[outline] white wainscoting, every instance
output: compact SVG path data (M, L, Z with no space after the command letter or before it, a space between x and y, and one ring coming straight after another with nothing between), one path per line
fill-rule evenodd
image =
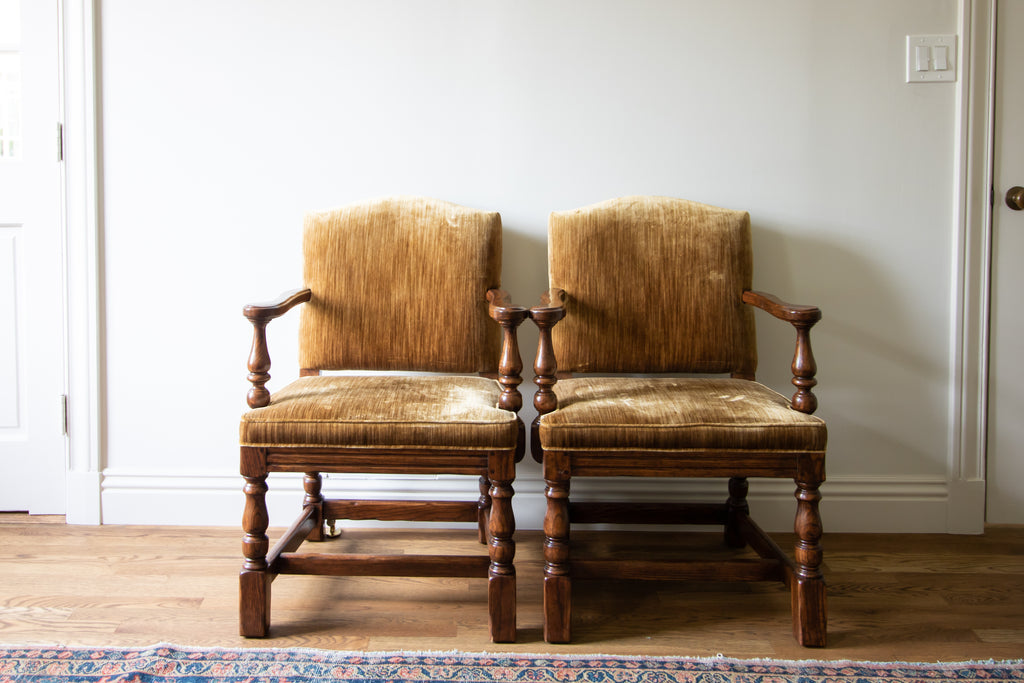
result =
M240 525L243 501L241 476L216 471L191 473L151 470L142 471L106 470L102 482L103 523L108 524ZM847 478L837 477L823 484L822 513L826 532L867 532L946 533L948 512L955 504L948 481L937 478L894 476L890 477ZM477 481L471 477L446 476L440 477L327 475L324 482L324 494L347 497L472 500L478 496ZM727 496L724 480L580 479L572 483L573 500L696 501L720 501ZM751 479L749 500L754 518L768 531L791 531L795 509L793 482L785 480ZM303 493L300 474L271 474L267 498L272 526L288 526L297 514ZM513 503L518 529L541 529L545 505L542 480L533 472L516 479ZM342 526L398 526L398 523L346 522ZM427 526L451 527L457 524L423 523Z

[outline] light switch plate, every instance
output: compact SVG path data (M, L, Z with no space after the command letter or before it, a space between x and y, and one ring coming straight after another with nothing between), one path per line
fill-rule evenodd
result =
M956 80L956 35L908 35L906 41L906 83L914 83L952 82ZM944 57L946 69L936 68L942 66Z

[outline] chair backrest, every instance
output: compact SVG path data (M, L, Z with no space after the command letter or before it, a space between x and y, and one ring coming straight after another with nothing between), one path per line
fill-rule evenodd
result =
M754 318L751 308L741 301L742 293L752 285L752 256L749 214L674 198L635 196L606 201L579 209L552 213L549 220L549 286L565 290L567 316L551 330L559 370L568 372L685 373L730 373L753 377L757 362Z
M303 369L332 370L395 370L455 372L494 372L500 355L500 327L488 317L487 289L501 287L501 223L499 213L475 210L444 201L415 197L395 197L367 201L328 211L310 213L304 218L304 285L313 291L311 300L303 306L300 327L299 361Z

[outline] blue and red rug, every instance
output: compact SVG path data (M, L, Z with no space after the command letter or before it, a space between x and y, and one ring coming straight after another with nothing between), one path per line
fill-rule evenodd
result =
M685 682L730 683L777 683L783 681L857 683L908 681L988 681L1024 681L1024 660L959 663L906 663L826 662L706 658L582 656L549 656L513 654L405 653L363 653L314 650L232 649L193 649L167 645L135 649L89 649L50 647L0 647L0 682L32 683L78 681L85 683L155 682L166 683L278 683L334 681L366 683L402 682L419 683L662 683Z

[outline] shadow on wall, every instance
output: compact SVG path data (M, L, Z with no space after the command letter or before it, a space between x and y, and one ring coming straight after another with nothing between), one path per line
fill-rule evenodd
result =
M754 249L754 288L769 292L793 303L818 305L824 316L812 331L811 338L818 369L819 416L829 423L829 474L897 475L901 472L945 472L948 400L947 330L929 323L929 312L913 305L930 291L943 291L935 283L915 282L916 292L908 287L906 277L900 282L872 252L848 247L841 242L784 229L755 220L752 226ZM759 381L788 396L793 393L790 368L796 338L792 328L758 311ZM842 235L839 227L821 234Z

